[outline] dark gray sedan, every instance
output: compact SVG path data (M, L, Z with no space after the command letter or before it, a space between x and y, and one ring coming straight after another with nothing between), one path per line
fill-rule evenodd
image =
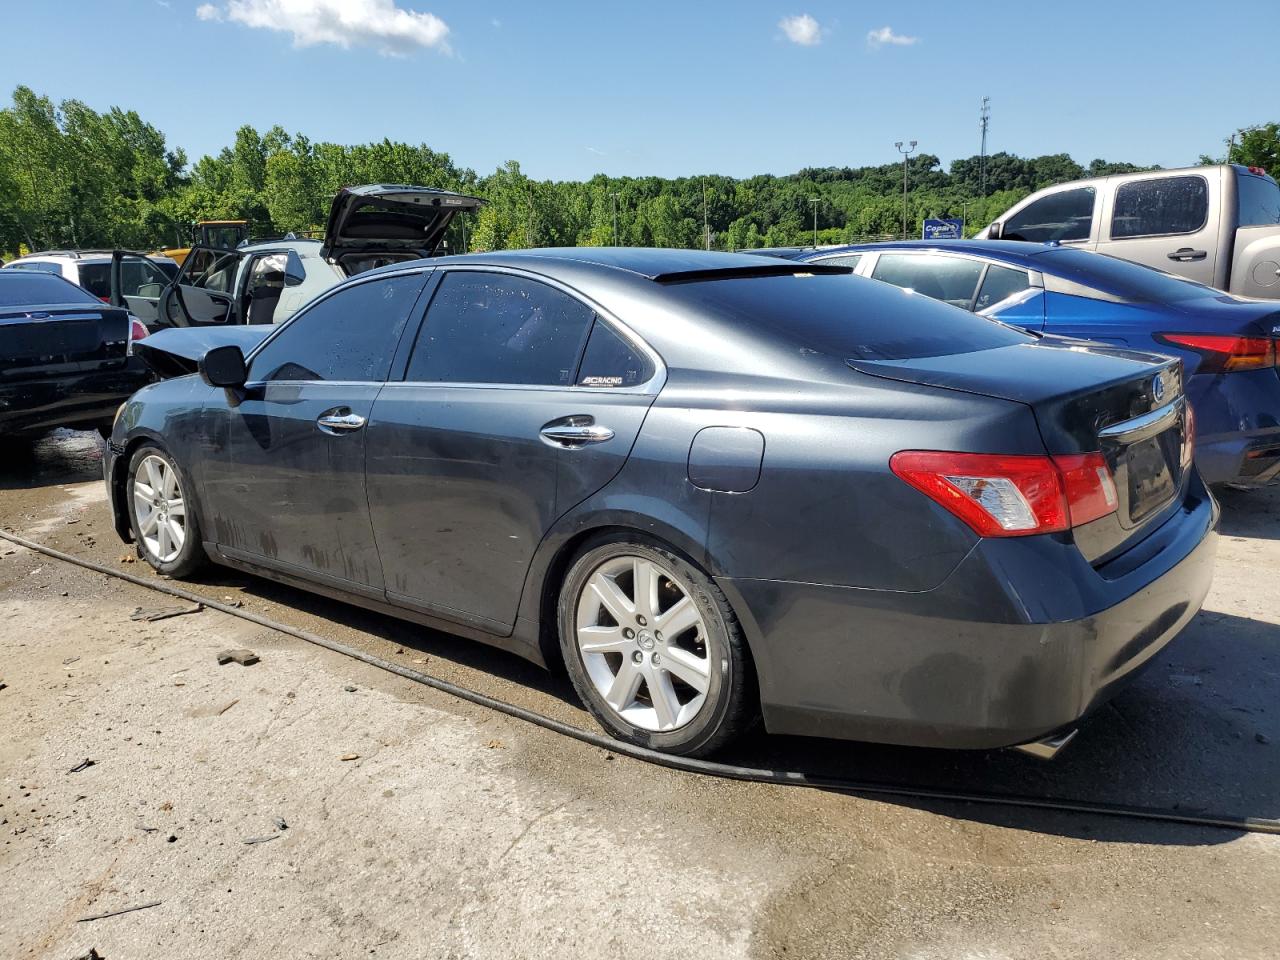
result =
M168 378L138 392L119 412L104 467L118 530L161 573L186 576L208 559L487 642L549 666L563 664L591 713L618 738L679 754L708 755L761 716L768 731L936 746L994 748L1060 735L1144 664L1196 614L1210 584L1216 506L1191 464L1192 426L1177 360L1032 335L831 266L689 251L606 248L525 251L401 263L342 283L280 327L164 331L145 341L144 352Z

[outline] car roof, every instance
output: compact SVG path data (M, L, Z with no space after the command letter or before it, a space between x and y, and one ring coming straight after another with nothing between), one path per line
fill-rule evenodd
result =
M668 248L616 247L548 247L463 254L390 264L355 276L360 277L400 271L412 266L486 265L522 269L538 272L554 269L556 275L589 275L599 279L655 281L659 283L694 280L727 273L763 271L789 273L801 272L809 268L802 263L750 254Z
M265 250L282 250L291 249L297 252L318 255L319 249L322 245L322 241L308 238L302 238L265 240L242 245L225 252L255 252Z
M890 241L849 245L806 254L805 260L818 260L828 256L850 253L882 252L895 250L965 254L984 257L991 260L1028 265L1028 259L1055 249L1061 249L1055 244L1045 244L1020 241L975 239L971 240L926 240Z

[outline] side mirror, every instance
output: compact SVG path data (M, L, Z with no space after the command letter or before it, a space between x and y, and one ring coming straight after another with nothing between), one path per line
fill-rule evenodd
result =
M234 389L244 386L247 379L247 370L244 356L240 348L233 344L212 348L198 360L198 371L203 381L210 386Z
M999 222L993 222L987 229L987 239L1000 239L1002 236L1003 225Z

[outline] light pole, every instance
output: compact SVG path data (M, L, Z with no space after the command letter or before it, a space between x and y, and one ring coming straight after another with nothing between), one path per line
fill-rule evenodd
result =
M818 229L817 225L818 221L818 206L821 201L820 197L812 197L808 199L813 208L813 247L816 249L818 245Z
M618 204L619 194L615 192L610 194L612 199L613 211L613 246L619 246L618 221Z
M902 231L904 240L910 239L907 234L908 203L907 199L908 183L908 168L907 164L909 156L915 149L918 141L912 140L907 148L903 150L903 141L895 142L895 146L903 156L903 210Z
M709 251L711 248L711 234L709 228L708 212L707 189L706 184L704 179L702 186L704 223L704 241L705 249Z

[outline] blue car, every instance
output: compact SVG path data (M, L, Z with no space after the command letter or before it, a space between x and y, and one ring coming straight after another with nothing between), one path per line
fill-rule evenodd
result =
M1280 479L1280 372L1277 368L1277 339L1280 335L1280 306L1276 302L1240 299L1191 281L1116 258L1063 246L1007 241L896 241L786 253L788 259L850 266L858 273L1033 331L1167 354L1182 359L1187 377L1185 387L1197 420L1196 463L1207 482L1260 486Z

